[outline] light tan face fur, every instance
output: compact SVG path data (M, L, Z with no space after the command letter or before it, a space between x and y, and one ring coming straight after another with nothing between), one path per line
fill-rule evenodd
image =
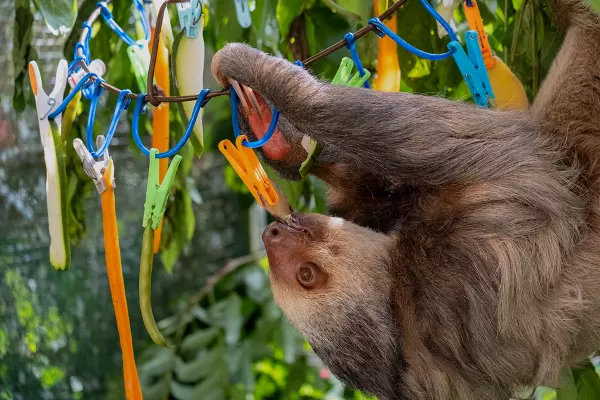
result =
M370 309L365 303L380 303L371 305L376 309L381 308L381 304L389 301L390 278L388 274L389 264L389 250L392 242L389 237L340 219L316 214L295 215L295 228L276 222L272 224L265 230L263 237L269 260L273 294L276 302L284 311L290 320L309 340L320 340L324 338L323 332L335 330L336 326L344 323L345 311L356 309ZM302 282L302 273L306 272L306 268L310 268L314 279L311 283Z

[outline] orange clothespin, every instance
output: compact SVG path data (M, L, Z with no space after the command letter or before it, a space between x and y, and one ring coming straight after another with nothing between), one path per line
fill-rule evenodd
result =
M481 50L486 68L489 69L494 66L495 62L489 43L487 36L484 29L484 25L480 14L476 0L466 0L464 6L465 13L469 28L476 31L478 35Z
M219 143L219 149L227 159L259 204L264 207L266 204L270 206L276 205L279 199L276 191L255 154L253 150L243 145L244 140L248 140L245 135L239 135L236 139L235 147L230 140L224 140Z

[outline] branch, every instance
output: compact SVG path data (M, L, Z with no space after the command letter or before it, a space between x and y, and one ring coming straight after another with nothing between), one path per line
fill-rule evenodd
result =
M188 302L190 305L199 303L203 298L211 292L216 284L224 277L238 269L238 268L253 262L257 261L266 256L265 252L259 252L229 260L225 265L214 274L208 278L197 294L189 298Z

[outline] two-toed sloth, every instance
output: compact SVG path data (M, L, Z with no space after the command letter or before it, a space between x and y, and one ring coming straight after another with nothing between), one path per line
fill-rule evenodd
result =
M241 44L229 44L216 54L212 70L223 83L227 77L253 89L259 100L263 122L251 107L244 119L260 136L268 124L269 104L281 110L279 129L262 151L269 163L286 178L294 179L306 153L300 141L307 134L323 147L311 172L328 183L331 216L295 214L290 223L272 223L263 234L270 265L274 299L330 369L341 381L386 400L413 399L452 400L472 399L507 400L519 387L557 384L560 368L579 362L600 346L600 19L579 0L553 0L553 7L558 24L565 29L564 43L536 99L527 112L498 111L436 97L335 86L316 79L300 67Z

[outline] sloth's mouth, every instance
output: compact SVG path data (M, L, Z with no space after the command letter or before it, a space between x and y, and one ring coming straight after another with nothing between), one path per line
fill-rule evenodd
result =
M254 91L250 88L229 78L229 83L237 93L242 109L254 136L258 139L262 139L268 130L273 118L273 113L271 109L260 93ZM265 156L272 160L281 160L286 159L292 148L281 131L277 126L270 140L261 147Z
M295 232L300 233L306 234L308 236L312 236L310 229L303 225L302 225L300 220L298 216L294 214L289 215L284 217L276 217L277 222L283 225L288 229Z

